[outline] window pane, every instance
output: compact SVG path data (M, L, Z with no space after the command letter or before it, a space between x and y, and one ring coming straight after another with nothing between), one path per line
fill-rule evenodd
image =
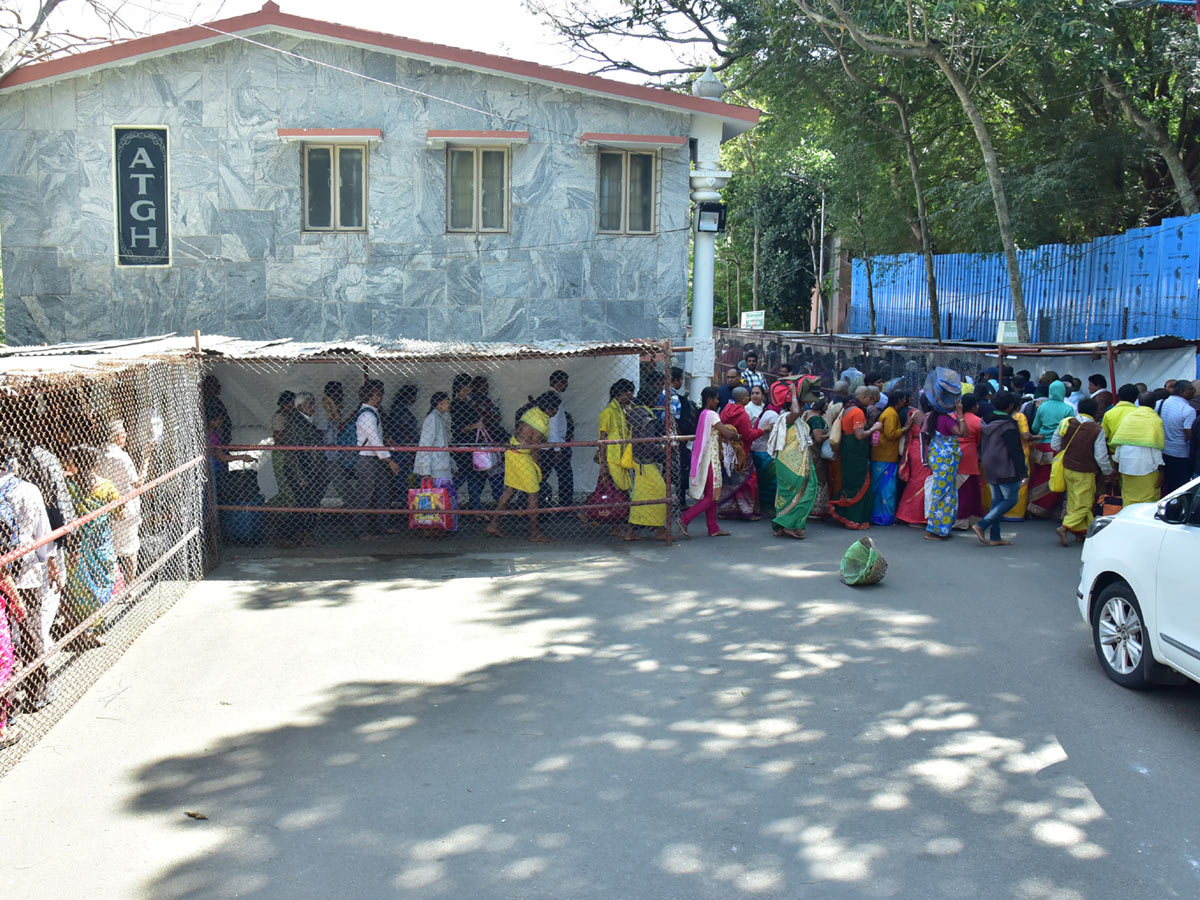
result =
M331 148L307 148L307 201L307 228L332 228L331 207Z
M601 153L600 158L599 227L601 231L622 231L621 203L622 199L623 163L624 153Z
M648 232L652 230L653 218L654 178L654 157L646 154L630 155L629 197L628 195L629 210L628 231L633 232Z
M482 229L501 230L505 228L504 214L505 210L505 151L485 150L482 153L481 170L481 201Z
M340 148L338 153L339 175L339 228L363 228L363 170L364 154L361 148L347 148Z
M474 203L474 151L451 150L450 154L449 197L449 228L468 230L474 227L473 211Z

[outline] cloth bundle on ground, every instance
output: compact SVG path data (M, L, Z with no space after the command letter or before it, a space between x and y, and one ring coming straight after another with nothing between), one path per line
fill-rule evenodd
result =
M855 586L879 583L883 578L887 569L887 562L876 549L870 537L863 537L851 545L843 556L840 566L840 576L843 583L850 586Z
M963 387L960 375L952 369L937 367L928 374L924 386L924 394L937 411L947 415L952 413L963 392Z

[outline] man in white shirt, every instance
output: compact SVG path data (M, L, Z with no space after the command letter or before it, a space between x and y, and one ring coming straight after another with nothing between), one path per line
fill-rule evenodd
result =
M1191 381L1179 380L1171 387L1172 395L1162 402L1158 411L1163 421L1164 439L1163 459L1164 467L1164 494L1172 492L1191 480L1190 433L1197 414L1190 401L1194 393Z
M17 594L26 615L16 623L20 639L17 655L25 667L40 657L51 642L50 629L58 610L62 584L57 562L57 551L54 542L49 542L15 560L10 567ZM36 485L17 477L24 448L18 438L5 438L0 456L0 503L7 507L4 518L16 524L15 544L19 547L30 546L51 532L44 500ZM26 674L23 682L26 709L39 710L54 699L49 687L47 666L44 662Z
M109 442L103 446L97 470L101 476L112 481L119 495L124 496L143 484L151 455L146 453L146 460L141 471L137 469L126 449L127 436L124 424L119 420L114 420L109 426ZM124 506L125 516L112 521L114 545L124 577L128 582L136 576L138 556L140 548L141 496L130 499Z
M388 450L360 450L355 458L354 481L347 492L349 506L354 509L374 509L388 506L391 495L391 481L388 471L395 477L401 469ZM380 410L384 394L384 387L381 381L372 380L363 384L359 391L360 407L356 416L356 444L360 447L379 447L384 445ZM374 540L389 528L386 516L361 513L353 516L354 531L359 540Z
M539 506L543 508L572 505L574 501L574 492L572 448L564 447L560 449L544 450L541 455L541 465L543 469L543 477L539 494ZM574 426L572 418L565 410L565 404L561 404L555 414L549 420L549 432L546 443L559 444L574 441ZM564 370L554 370L549 379L549 388L562 396L569 387L569 376ZM552 472L556 474L558 497L557 504L552 503L548 476Z

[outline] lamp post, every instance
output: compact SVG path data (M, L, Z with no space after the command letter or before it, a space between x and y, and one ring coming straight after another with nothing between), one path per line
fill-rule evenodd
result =
M719 157L723 123L717 117L695 115L692 132L696 140L696 161L690 176L691 197L695 210L693 222L693 259L691 336L692 350L687 364L690 375L689 394L694 401L699 402L702 390L710 384L715 366L715 346L713 336L713 316L715 243L717 235L724 227L724 211L720 192L732 174L720 169ZM719 101L726 88L709 68L692 86L693 96Z

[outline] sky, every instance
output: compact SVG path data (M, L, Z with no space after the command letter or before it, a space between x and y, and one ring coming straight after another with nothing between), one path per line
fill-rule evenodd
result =
M462 48L498 54L586 72L595 71L595 62L574 59L571 50L563 46L555 34L518 0L455 0L385 3L374 0L341 0L334 4L312 0L276 0L284 12ZM263 0L124 0L120 14L136 34L158 33L183 27L189 23L203 23L259 10ZM103 31L99 23L88 11L86 0L65 0L52 15L50 26L92 36ZM637 47L626 50L644 66L675 66L676 62L669 49L641 41ZM645 83L644 76L621 73L606 73L606 77ZM601 0L588 4L599 9L615 6L617 0ZM21 0L20 7L30 6L33 0ZM102 0L113 4L120 0Z

